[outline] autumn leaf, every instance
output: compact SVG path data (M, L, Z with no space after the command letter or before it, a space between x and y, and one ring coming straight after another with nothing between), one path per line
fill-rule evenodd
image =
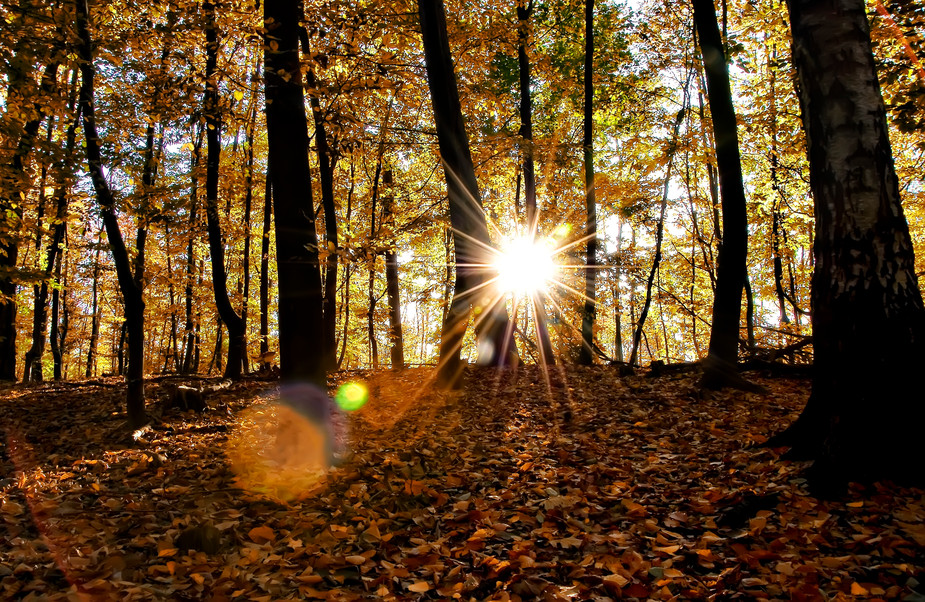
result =
M264 525L250 529L248 533L249 538L254 542L260 544L269 542L275 540L275 532L269 526Z

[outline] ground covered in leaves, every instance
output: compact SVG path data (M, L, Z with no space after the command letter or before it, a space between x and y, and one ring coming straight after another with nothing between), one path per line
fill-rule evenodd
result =
M122 391L115 382L5 389L0 400L0 599L135 600L252 600L311 599L487 600L746 599L809 600L894 599L925 602L925 491L887 487L853 488L847 500L821 501L809 495L798 464L783 462L775 451L755 446L793 419L808 396L808 381L748 375L769 389L767 396L731 391L700 395L695 372L620 378L612 367L555 369L549 382L532 366L515 373L471 370L462 393L445 394L428 388L431 371L338 374L331 390L346 381L366 383L371 394L367 405L336 420L341 440L337 467L325 475L301 463L324 446L324 435L290 436L299 419L274 403L273 383L242 382L211 394L205 414L157 408L163 385L148 385L152 427L133 436L122 429Z

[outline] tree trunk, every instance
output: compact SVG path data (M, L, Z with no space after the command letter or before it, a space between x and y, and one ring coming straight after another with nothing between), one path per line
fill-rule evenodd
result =
M182 365L178 347L178 320L176 308L176 293L174 285L174 274L172 256L170 249L171 234L170 234L169 223L164 223L167 270L168 296L170 311L170 316L169 320L170 328L163 372L167 372L169 368L175 372L179 373L181 369ZM173 364L172 369L170 363L171 359Z
M722 226L723 240L718 259L717 282L713 306L713 315L708 357L703 361L704 373L701 385L710 388L717 388L733 384L741 384L737 374L738 345L742 295L746 273L747 235L746 203L742 179L736 121L723 45L712 0L693 0L695 21L706 75L709 103L712 115L719 180L722 202Z
M522 139L521 150L523 158L523 174L527 229L528 235L534 239L538 229L538 214L536 193L532 121L531 69L528 53L530 26L530 19L533 9L533 0L527 5L518 4L517 10L518 20L518 52L520 99L520 117L521 121L520 134ZM540 362L551 366L555 364L555 358L550 339L545 306L545 295L543 291L537 291L532 297L540 354ZM520 174L518 174L518 192L515 198L519 198Z
M368 295L367 329L371 360L373 369L378 369L379 363L378 342L376 337L375 322L375 309L377 302L374 288L375 284L375 271L378 254L376 240L381 224L377 225L376 219L378 203L380 194L385 146L385 135L391 115L392 103L390 102L380 129L380 137L377 152L377 159L372 188L370 215L370 229L369 272Z
M86 0L76 0L76 26L80 42L78 48L81 61L80 66L82 77L80 100L85 137L88 166L100 208L101 215L106 229L124 305L129 344L129 363L127 377L127 396L126 400L129 425L134 428L143 425L146 419L144 393L144 302L141 291L136 285L132 272L130 261L115 212L115 202L102 168L101 156L95 119L94 98L94 80L95 72L89 28L89 13Z
M244 214L242 219L244 232L244 246L242 260L242 274L243 286L241 312L241 319L244 336L241 355L242 368L245 373L248 371L247 328L250 288L251 222L251 215L253 200L254 170L254 135L256 127L256 111L257 95L255 90L252 96L251 116L246 134L247 148L246 154L247 160L246 172Z
M314 73L310 68L306 73L306 80L315 131L316 148L319 165L319 178L321 186L322 207L324 212L326 252L324 266L323 299L324 332L326 355L326 369L333 370L336 366L336 302L338 257L337 253L338 245L337 219L333 183L334 166L336 161L325 126L325 118L320 103ZM303 43L303 54L310 58L307 31L302 27L301 32Z
M398 259L393 239L385 253L386 283L387 298L389 306L390 328L390 357L392 369L401 370L405 367L403 337L400 306L400 295L398 269ZM393 198L390 191L383 199L383 221L387 224L391 223L394 232L394 220L392 212L392 206ZM386 186L391 186L391 171L387 171L384 178Z
M67 349L66 343L69 332L70 316L71 311L68 302L69 289L68 280L68 269L69 265L67 262L68 252L59 253L59 269L56 273L56 280L60 282L61 294L60 298L61 310L61 322L59 330L53 334L57 336L58 346L58 350L56 359L53 369L53 380L59 381L66 377L67 371L65 350ZM65 248L68 244L67 239L67 234L65 231ZM61 271L63 268L63 278Z
M368 251L368 296L367 319L367 333L370 352L370 358L373 370L377 370L379 366L378 344L375 329L375 310L377 298L374 290L377 253L374 247ZM376 211L381 170L381 158L380 156L374 177L370 215L370 245L373 247L376 234Z
M123 320L120 327L120 333L117 350L117 375L121 376L125 376L126 363L125 350L126 346L127 330L126 322Z
M222 124L219 103L217 73L218 35L215 20L215 5L211 2L205 2L202 7L206 15L206 86L203 103L206 120L207 167L206 180L206 209L213 287L217 311L228 330L228 356L224 374L225 378L237 379L242 375L245 347L245 326L241 316L234 310L227 288L227 275L225 263L225 252L218 206L218 185L221 149L220 133Z
M891 479L916 483L925 481L925 466L921 461L921 426L925 420L925 407L917 393L917 378L925 359L925 313L915 271L913 247L902 208L887 130L887 122L871 48L864 2L860 0L790 0L794 60L798 76L798 89L807 136L811 186L815 204L814 270L812 282L812 309L814 372L811 397L799 419L775 443L792 444L797 455L816 459L811 479L824 493L851 480Z
M259 294L260 310L260 353L261 369L269 370L269 343L268 339L269 331L269 268L270 234L272 215L272 191L269 164L266 175L261 244L261 256Z
M597 225L593 154L593 0L585 0L585 47L584 70L584 111L583 140L586 204L587 212L585 234L587 239L585 281L585 296L582 314L582 344L579 352L578 363L584 365L593 364L594 332L594 324L596 317L596 298L595 283L597 267Z
M42 288L40 284L33 284L33 320L32 343L24 358L23 381L41 382L43 378L41 363L41 357L44 351L46 323L47 319L47 305L48 289L46 280L45 285L45 294L42 298ZM39 194L35 227L35 237L34 248L37 258L41 257L46 198L45 192L48 170L47 166L43 161L39 183ZM50 119L46 128L47 132L46 142L50 143L55 119ZM40 258L37 268L45 271ZM47 274L51 273L53 267L47 270Z
M620 219L618 226L616 242L616 250L615 273L613 288L614 306L614 326L615 330L614 341L614 352L615 358L619 363L624 363L624 356L622 332L621 281L623 270L623 262L622 245L624 220Z
M298 47L298 25L302 18L299 0L266 0L264 4L264 25L267 31L265 49L268 144L274 202L279 289L279 333L281 379L285 381L306 380L322 388L326 388L326 379L321 278L311 190L311 179L308 158L308 135Z
M418 5L428 82L430 90L440 152L448 188L450 219L453 228L456 259L456 287L441 337L440 355L437 379L443 387L457 384L463 367L460 358L461 342L466 329L471 306L475 306L479 316L475 323L480 352L479 363L498 365L517 362L512 329L504 305L478 289L488 278L487 271L473 266L485 265L487 250L491 244L462 115L457 85L447 34L445 10L442 0L418 0Z
M62 298L60 289L61 277L61 264L63 263L64 253L59 253L57 257L54 273L55 281L59 286L54 287L52 291L51 310L50 343L53 360L53 368L54 380L58 381L62 379L63 356L63 346L61 343L61 331L66 332L66 328L59 328L59 321L60 309Z
M341 369L346 352L350 318L350 282L352 271L351 264L345 262L344 267L345 272L342 299L342 307L343 315L342 336L340 344L340 351L337 360L336 369ZM351 223L352 215L352 198L354 193L355 181L355 163L354 156L351 154L350 169L350 186L348 190L347 197L345 223Z
M100 318L98 302L98 288L100 272L100 245L102 232L100 232L95 253L93 272L92 298L91 334L88 348L85 378L90 378L96 374L96 364L97 360L96 356L99 337L100 323ZM54 342L54 335L52 339Z
M196 265L195 250L195 242L198 232L197 216L198 198L198 168L200 160L200 152L203 136L202 127L196 134L190 160L191 185L189 199L189 210L188 233L185 284L185 314L184 337L184 354L181 372L185 374L196 371L193 367L195 355L198 343L198 322L194 322L193 314L195 269Z
M744 281L744 289L746 300L746 345L749 356L753 355L756 347L755 334L755 314L754 309L755 307L753 294L748 274Z

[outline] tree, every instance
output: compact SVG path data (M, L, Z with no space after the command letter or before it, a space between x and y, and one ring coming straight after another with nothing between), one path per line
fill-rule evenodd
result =
M308 137L305 106L300 66L298 30L301 19L299 0L265 0L264 8L267 122L270 170L276 238L276 249L279 283L280 377L286 381L306 380L322 388L326 387L326 375L322 304L322 289L308 158Z
M123 300L129 348L129 363L126 377L127 389L126 400L129 425L135 429L146 421L144 391L144 302L141 288L137 286L132 270L131 264L115 211L115 200L103 171L99 140L96 123L94 101L94 85L95 69L93 61L92 42L89 31L89 13L87 0L76 0L76 27L79 39L78 49L82 80L79 96L80 108L85 137L87 162L100 209L101 216L106 230Z
M518 22L518 54L520 105L519 110L521 123L519 133L523 140L521 146L523 169L525 211L528 234L534 238L537 232L539 218L537 205L534 158L532 115L531 72L528 50L530 38L530 19L534 6L534 0L530 0L529 4L522 1L518 2L517 10ZM545 307L545 295L540 291L533 295L532 300L539 343L540 362L550 365L555 364L555 357L550 338Z
M717 282L713 306L713 316L708 356L704 362L703 387L719 387L732 383L745 384L736 374L742 293L745 284L747 248L747 224L746 203L742 178L737 129L725 53L716 18L713 0L693 0L694 16L706 74L708 94L714 129L717 164L722 202L723 240L718 259Z
M438 382L446 387L456 384L461 374L460 345L465 332L471 305L477 308L476 332L481 341L479 362L491 365L516 362L511 330L505 307L496 299L492 302L486 292L487 271L483 267L491 244L462 115L456 79L447 33L445 9L442 0L418 0L418 6L428 83L430 90L439 147L447 185L456 259L456 286L441 336Z
M204 111L206 119L207 170L206 177L206 210L208 235L216 306L222 321L229 330L228 356L224 374L225 378L240 378L245 360L245 321L235 310L228 293L224 246L218 209L218 186L221 149L221 114L219 103L217 72L218 39L215 18L215 5L211 2L204 2L203 7L206 18L206 84L204 98Z
M900 200L884 108L871 47L864 2L860 0L790 0L789 5L798 88L806 134L816 221L814 245L815 266L812 283L812 311L814 371L811 397L799 418L770 444L791 444L795 456L815 459L812 476L824 491L852 480L887 478L921 482L925 474L921 460L920 426L925 418L925 406L914 392L925 356L925 313L915 271L913 246Z
M589 365L593 363L594 335L594 325L597 313L595 284L597 265L597 213L594 170L593 127L593 95L594 11L593 0L585 0L585 54L583 78L584 82L584 109L583 138L586 210L586 219L585 236L587 240L584 302L581 327L582 341L578 360L580 364Z
M338 255L338 234L333 177L337 157L328 138L327 130L325 126L325 115L322 110L319 97L319 87L313 70L309 69L306 73L306 81L313 120L324 216L326 252L324 261L323 298L322 304L327 368L333 370L336 366L336 302ZM307 60L311 60L308 33L303 25L299 31L303 55Z

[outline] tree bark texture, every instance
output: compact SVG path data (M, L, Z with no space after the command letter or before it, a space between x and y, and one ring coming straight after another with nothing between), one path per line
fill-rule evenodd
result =
M887 130L886 117L870 41L864 2L860 0L793 0L789 2L798 88L806 134L815 209L814 270L812 281L812 309L814 373L811 397L801 416L785 434L797 454L816 459L814 474L817 484L886 478L922 483L925 467L921 461L921 428L925 415L917 378L925 359L922 342L925 337L925 313L914 267L913 247L902 208Z
M321 279L308 158L308 137L306 115L298 48L298 29L301 18L299 0L266 0L264 4L264 26L267 30L265 48L267 114L267 126L276 234L276 248L279 284L280 377L285 381L306 380L320 387L326 387L326 380Z

